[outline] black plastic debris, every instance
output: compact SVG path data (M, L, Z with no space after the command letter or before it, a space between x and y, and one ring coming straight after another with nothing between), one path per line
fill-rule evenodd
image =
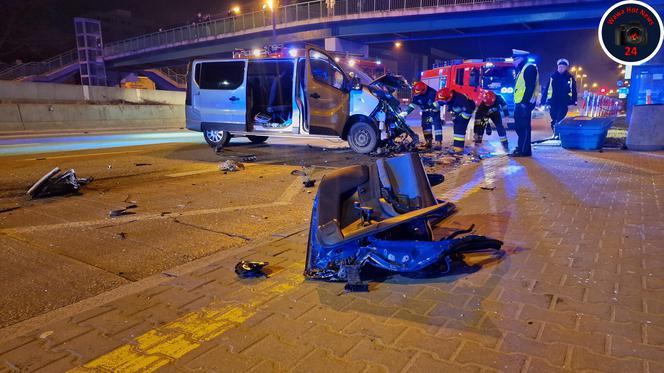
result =
M258 158L254 155L253 154L245 156L240 159L243 162L255 162L257 159Z
M0 213L5 213L13 211L21 208L21 206L14 206L16 207L0 208Z
M109 217L113 218L128 215L132 215L136 213L128 210L134 209L138 207L136 204L131 204L122 209L114 210L110 211L109 213Z
M57 167L46 174L25 193L33 199L72 194L77 193L83 185L90 183L93 179L92 177L86 178L78 178L73 169L60 174L61 169Z
M137 167L146 166L150 166L153 164L149 163L135 163L136 168Z
M269 264L268 262L250 261L244 261L244 260L237 263L235 267L235 273L241 278L255 278L268 277L267 274L262 271L263 267L267 266Z
M444 175L436 173L427 173L426 175L429 182L429 183L432 187L440 184L444 182Z
M343 266L346 274L347 283L346 283L344 288L346 292L368 292L369 290L367 283L362 282L360 275L362 265L358 264L348 264Z
M316 180L317 179L308 179L303 181L303 184L305 188L311 188L315 186Z
M493 185L482 185L481 184L480 189L485 190L489 190L491 191L496 189L497 188Z

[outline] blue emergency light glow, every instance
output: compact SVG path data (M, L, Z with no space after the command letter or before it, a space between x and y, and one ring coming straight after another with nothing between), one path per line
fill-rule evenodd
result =
M527 62L532 63L536 62L535 61L535 59L531 57L527 59Z
M297 49L291 48L288 52L291 57L296 57L298 53Z

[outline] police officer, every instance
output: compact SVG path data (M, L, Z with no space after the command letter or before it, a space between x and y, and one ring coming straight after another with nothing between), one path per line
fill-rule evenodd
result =
M532 112L535 106L540 93L539 75L537 67L535 64L528 60L529 52L521 50L513 49L513 62L517 72L517 76L514 91L515 110L514 115L515 127L518 137L518 146L510 156L519 157L528 157L532 155L531 146L531 120Z
M423 132L426 143L426 148L431 148L432 144L432 132L438 147L442 146L442 121L440 117L440 113L439 106L436 102L436 91L432 88L422 82L416 82L413 86L412 92L413 94L412 101L408 106L405 111L401 112L399 116L405 117L413 111L418 105L422 111L421 123Z
M576 105L577 101L577 97L576 82L574 76L568 72L569 60L562 58L557 61L557 71L552 74L543 89L543 97L545 97L545 104L549 105L550 109L551 122L551 126L554 136L557 137L557 133L555 126L561 122L566 116L569 105Z
M508 144L508 140L506 134L506 130L502 122L501 111L506 118L509 114L509 111L505 100L501 95L497 95L492 91L485 91L482 96L482 101L479 105L475 114L474 133L475 144L478 145L482 144L483 135L486 129L487 135L491 135L491 126L489 122L490 120L494 124L498 133L500 141L505 151L509 151Z
M440 106L447 105L453 116L453 129L454 133L453 142L451 153L462 154L464 150L465 142L465 136L469 122L472 116L476 106L473 100L470 99L463 94L448 88L441 88L436 95L436 100Z

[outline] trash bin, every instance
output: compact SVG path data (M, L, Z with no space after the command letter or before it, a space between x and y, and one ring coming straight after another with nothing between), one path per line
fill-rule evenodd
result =
M566 149L593 150L601 149L609 129L613 125L614 118L598 118L580 117L567 118L557 125L556 128L559 134L562 147Z

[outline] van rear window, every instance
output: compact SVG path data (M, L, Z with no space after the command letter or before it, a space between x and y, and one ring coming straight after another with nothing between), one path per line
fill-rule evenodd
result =
M234 90L241 86L244 80L245 70L245 61L225 61L223 62L208 62L202 63L199 84L201 89L220 90Z

